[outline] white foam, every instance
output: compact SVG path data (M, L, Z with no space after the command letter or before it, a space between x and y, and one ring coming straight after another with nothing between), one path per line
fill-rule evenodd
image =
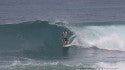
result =
M98 69L107 70L125 70L125 65L124 67L125 63L125 62L120 62L114 63L110 63L98 62L100 63L96 63L95 65Z
M93 41L93 45L96 45L98 48L112 50L118 50L125 51L125 40L119 37L118 35L113 34L107 37L103 37L98 40L94 42Z
M69 26L68 28L75 33L76 37L73 41L72 44L72 45L76 45L88 48L91 47L95 46L101 49L116 50L125 51L125 26Z

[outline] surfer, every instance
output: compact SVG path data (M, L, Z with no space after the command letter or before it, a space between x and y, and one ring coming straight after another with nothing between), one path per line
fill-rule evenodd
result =
M68 40L67 36L68 32L66 30L62 33L61 38L64 45L68 44Z

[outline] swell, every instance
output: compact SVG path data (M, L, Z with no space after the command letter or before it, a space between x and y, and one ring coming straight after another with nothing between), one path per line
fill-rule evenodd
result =
M67 28L60 26L49 24L49 22L47 21L41 21L37 20L39 21L26 22L18 24L11 24L1 25L0 28L0 55L7 56L13 56L17 55L16 56L30 57L34 58L32 57L51 57L62 56L62 43L60 38L60 34L65 30L69 30ZM72 35L71 33L70 35Z

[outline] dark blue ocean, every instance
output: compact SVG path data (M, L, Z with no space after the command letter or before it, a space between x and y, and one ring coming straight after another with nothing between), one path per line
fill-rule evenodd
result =
M124 64L125 66L125 1L123 0L0 0L0 70L123 70L125 69ZM70 43L68 48L64 48L61 39L60 40L61 33L66 30L68 31L68 38Z

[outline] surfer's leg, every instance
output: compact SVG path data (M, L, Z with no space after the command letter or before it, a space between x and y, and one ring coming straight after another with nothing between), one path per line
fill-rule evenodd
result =
M64 38L65 42L65 45L68 44L68 39L66 38Z

